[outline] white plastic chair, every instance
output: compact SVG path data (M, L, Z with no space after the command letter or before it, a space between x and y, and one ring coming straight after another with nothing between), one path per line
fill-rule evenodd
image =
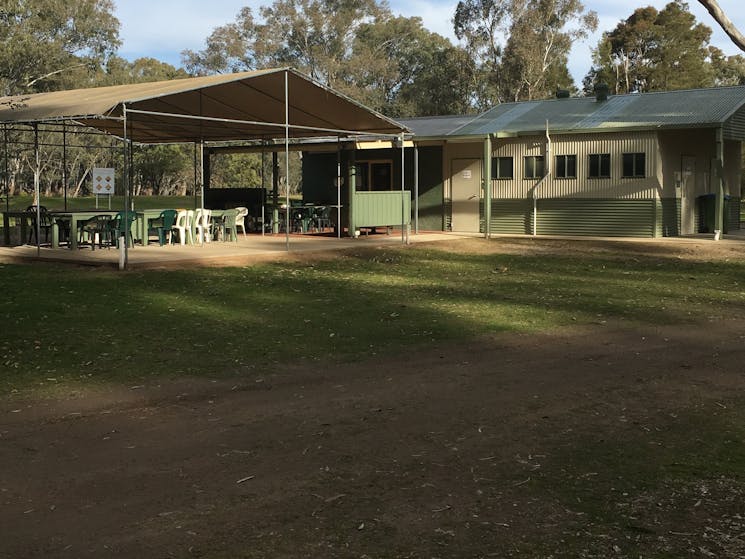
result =
M245 217L249 214L248 208L244 207L237 207L234 209L238 212L236 215L236 231L237 233L241 228L245 238L246 234Z
M211 209L197 209L195 216L195 224L198 241L200 245L204 242L211 242L212 238L212 234Z
M176 218L171 230L176 232L178 235L179 241L181 245L184 245L185 243L187 232L187 210L179 210L176 216ZM170 241L172 245L173 235L171 235Z
M194 217L195 213L194 210L186 210L186 232L188 244L194 244Z

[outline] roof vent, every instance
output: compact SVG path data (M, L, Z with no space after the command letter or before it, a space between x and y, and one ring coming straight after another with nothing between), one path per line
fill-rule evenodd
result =
M607 101L609 94L609 86L604 83L597 83L594 88L595 97L598 102Z
M570 91L566 89L558 89L556 92L556 98L559 99L565 99L570 97Z

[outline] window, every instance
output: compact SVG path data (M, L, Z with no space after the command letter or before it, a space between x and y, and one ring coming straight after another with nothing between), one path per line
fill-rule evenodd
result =
M361 191L387 191L392 189L392 161L358 161L356 164L356 190Z
M638 178L645 177L645 153L623 153L623 172L622 176L625 178Z
M611 159L610 154L589 154L589 178L610 178L610 165Z
M555 176L558 178L576 178L576 155L558 155L556 158L556 163Z
M544 156L526 156L524 159L524 178L529 179L541 178L544 174Z
M513 179L513 157L494 157L492 160L492 178L499 179Z

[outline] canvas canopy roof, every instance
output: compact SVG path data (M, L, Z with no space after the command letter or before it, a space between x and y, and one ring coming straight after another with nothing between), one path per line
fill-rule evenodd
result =
M340 133L394 135L407 131L405 127L324 86L289 68L267 70L156 82L62 91L0 98L0 123L28 123L73 122L124 137L124 109L126 105L127 138L142 143L221 141L280 138L285 136L285 123L292 139ZM287 82L287 118L286 111L285 78Z

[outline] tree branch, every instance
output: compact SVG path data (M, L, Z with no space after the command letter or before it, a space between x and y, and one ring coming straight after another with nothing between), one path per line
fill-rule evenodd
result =
M719 6L716 0L699 0L700 4L703 5L720 26L731 39L741 50L745 51L745 37L735 26Z
M86 66L86 63L78 64L64 68L50 72L44 75L38 77L27 83L24 87L31 87L36 83L41 80L66 71L76 68Z

